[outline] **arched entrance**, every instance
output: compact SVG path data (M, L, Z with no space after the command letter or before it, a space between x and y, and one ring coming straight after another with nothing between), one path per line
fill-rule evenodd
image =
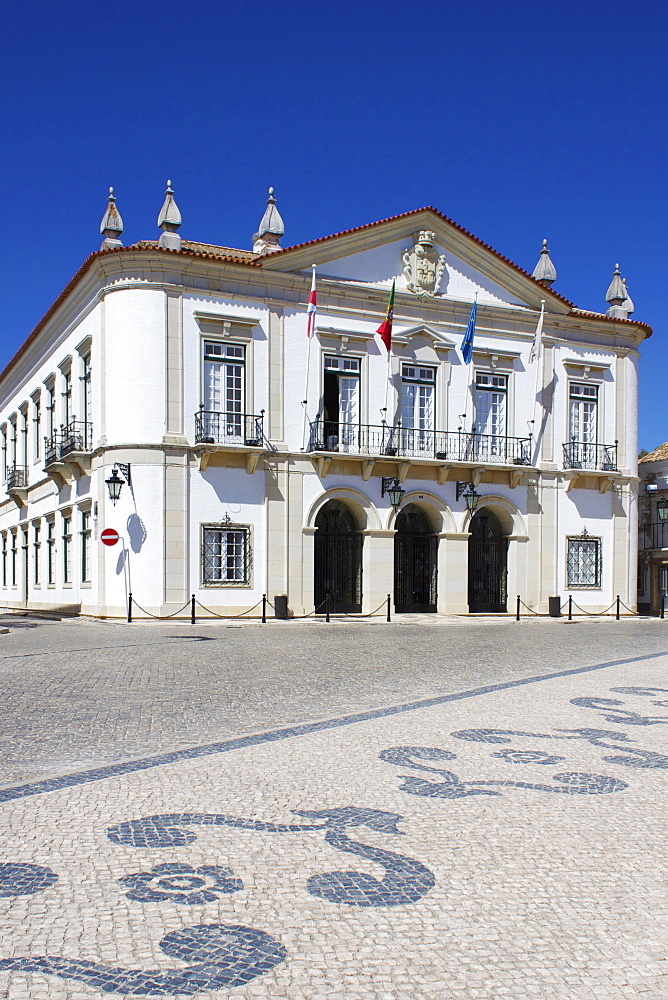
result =
M394 554L394 594L395 612L402 613L437 612L437 559L438 537L432 532L432 527L426 514L416 504L409 504L397 514Z
M497 517L486 508L473 515L469 526L470 536L468 544L468 564L469 568L468 595L469 611L473 613L496 612L507 612L507 549L508 543Z
M317 610L324 604L328 592L330 596L330 610L342 612L361 612L362 604L362 538L352 513L346 505L337 500L331 500L319 511L315 520L314 553L314 603Z

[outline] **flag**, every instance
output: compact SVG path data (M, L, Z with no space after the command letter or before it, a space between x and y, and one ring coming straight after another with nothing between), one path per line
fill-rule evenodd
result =
M461 346L461 351L464 362L468 365L471 361L475 328L477 308L477 298L473 303L467 327Z
M541 310L530 352L529 359L529 363L533 363L539 357L542 345L542 337L544 314L544 300L541 300Z
M314 266L312 272L312 282L307 311L308 322L307 329L307 337L310 338L313 334L315 329L316 309L316 271Z
M392 329L395 288L395 281L393 281L392 287L389 298L385 320L381 323L376 332L380 336L389 354L391 349Z

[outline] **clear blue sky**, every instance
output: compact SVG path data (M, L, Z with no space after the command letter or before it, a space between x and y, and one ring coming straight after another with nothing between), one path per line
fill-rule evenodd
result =
M286 226L285 246L431 204L530 271L546 235L559 275L555 288L582 308L603 310L614 263L619 260L637 309L633 318L651 323L656 332L642 349L640 446L650 449L668 438L668 398L665 390L666 208L666 8L646 2L434 2L423 5L342 0L338 2L154 3L122 0L110 6L75 2L11 5L3 16L0 195L3 241L0 367L10 357L90 251L99 248L98 229L108 185L114 184L125 226L124 242L154 237L167 176L172 179L183 218L183 237L247 248L263 211L267 186L273 184Z

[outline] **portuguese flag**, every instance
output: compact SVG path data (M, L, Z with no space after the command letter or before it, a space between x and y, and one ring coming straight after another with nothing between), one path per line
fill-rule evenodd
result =
M380 336L389 354L391 348L392 329L394 300L395 292L395 281L393 281L392 287L389 298L386 315L384 320L376 331Z

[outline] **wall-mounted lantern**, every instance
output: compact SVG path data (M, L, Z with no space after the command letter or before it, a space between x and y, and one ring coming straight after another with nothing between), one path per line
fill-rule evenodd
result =
M475 510L481 498L477 493L473 482L456 482L456 500L463 496L465 500L468 509L472 514Z
M126 481L118 476L118 468L114 467L111 476L105 480L105 484L107 485L110 499L114 507L120 497L121 490Z
M392 507L396 510L400 505L405 492L396 477L382 477L381 486L381 497L383 497L386 493L389 497Z

